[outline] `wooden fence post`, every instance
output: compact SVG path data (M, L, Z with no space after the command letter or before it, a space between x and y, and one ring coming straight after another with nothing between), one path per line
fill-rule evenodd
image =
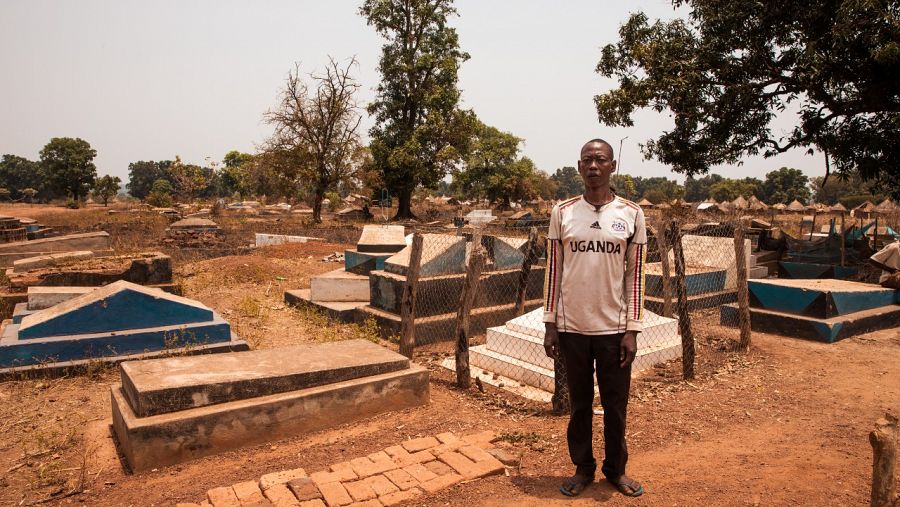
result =
M673 247L675 270L675 289L678 301L677 305L678 313L678 325L682 343L683 379L694 379L695 345L691 326L686 289L685 276L686 272L684 254L682 246L682 235L678 221L673 219L670 224L674 232Z
M520 271L516 299L516 308L515 315L520 316L524 314L528 283L530 271L534 260L533 258L538 236L537 227L530 227L529 234L524 250L524 256Z
M841 212L841 230L839 236L841 239L840 248L841 248L840 252L841 256L841 266L844 267L845 265L845 248L846 238L845 219L844 212Z
M734 241L734 248L736 261L738 310L740 333L740 348L743 350L748 350L751 343L751 321L749 305L748 284L748 269L746 259L746 252L743 225L739 219L735 228Z
M469 388L471 381L469 359L469 334L470 314L478 288L480 276L484 267L486 257L483 249L480 244L480 235L476 233L473 237L472 249L467 268L463 289L460 298L460 303L455 326L454 336L456 341L455 366L458 386L462 388Z
M661 268L662 272L661 274L663 301L662 316L671 318L673 313L672 302L671 269L668 253L669 248L668 241L668 228L666 218L662 217L659 222L657 228L657 244L660 255Z
M419 232L413 234L406 280L401 300L401 320L400 353L412 360L415 346L415 314L416 294L422 255L423 237Z
M871 507L893 507L897 505L895 468L896 464L897 442L898 434L897 429L898 419L888 412L885 417L876 421L876 427L869 435L869 440L873 450L873 469L871 498L870 503Z

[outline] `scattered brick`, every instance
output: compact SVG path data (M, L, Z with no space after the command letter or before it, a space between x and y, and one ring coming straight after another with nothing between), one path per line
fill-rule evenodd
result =
M288 470L267 474L261 477L259 481L259 488L264 492L271 487L280 484L285 484L295 479L305 477L307 476L305 471L301 468Z
M457 452L450 452L439 455L438 459L449 466L455 471L466 478L471 478L475 472L475 463L463 455Z
M427 493L434 493L441 490L456 484L463 480L463 476L455 473L448 473L450 474L443 475L421 484L421 488Z
M226 487L220 487L208 490L207 495L207 499L213 507L240 507L241 505L232 487L228 486Z
M490 430L464 436L463 439L467 443L481 447L488 447L498 438L495 432Z
M348 507L382 507L382 504L376 499L373 499L361 502L356 502L349 505Z
M459 437L451 432L447 432L436 435L436 437L441 444L446 444L460 441Z
M264 496L276 507L295 507L299 506L299 502L288 487L286 484L275 484L263 491Z
M475 463L474 469L472 471L465 479L473 479L502 474L505 470L505 466L497 460L492 458L491 460L483 461Z
M264 498L257 481L247 481L236 484L232 486L236 496L242 506L250 505L263 502Z
M418 488L412 488L412 489L393 493L380 497L379 500L384 506L388 507L413 500L423 494L422 490Z
M200 507L212 507L212 504L210 503L208 499L205 500L204 500L200 503Z
M507 466L518 467L520 464L520 457L511 453L505 449L499 448L493 448L486 451L502 463Z
M200 505L195 503L178 503L177 502L176 507L200 507Z
M368 458L374 462L387 461L391 460L391 457L384 451L379 451L369 455Z
M439 461L433 461L423 464L428 470L432 471L435 475L440 476L449 474L453 472L453 469L448 466L444 463Z
M395 458L399 456L404 456L410 454L403 447L399 445L389 447L384 450L390 457Z
M339 482L330 482L323 484L317 484L323 496L323 498L328 507L338 507L352 503L354 501L347 492L343 485Z
M405 502L409 502L422 494L422 489L414 488L409 490L393 493L379 497L379 500L383 506L390 507Z
M402 443L402 447L411 453L413 453L431 448L437 446L440 442L434 437L424 437L410 440L408 440Z
M384 475L379 474L379 475L372 476L364 480L368 484L378 497L399 491L399 488Z
M418 485L419 482L409 473L403 469L397 469L391 471L385 472L384 476L386 477L394 484L402 490L408 490ZM423 467L424 470L428 470Z
M330 468L333 473L338 474L340 481L346 481L353 480L357 479L357 474L353 470L351 465L349 461L345 461L331 466Z
M418 452L394 458L394 462L400 467L404 467L416 463L423 463L434 460L435 456L428 450L424 450Z
M293 493L299 501L303 502L322 498L322 495L313 480L307 477L292 480L288 483L288 487Z
M316 472L310 475L310 479L318 486L320 487L324 484L338 482L341 480L341 473L335 472L319 471L321 472Z
M315 499L317 500L312 500L300 502L299 507L327 507L325 503L320 499Z
M366 457L361 458L357 458L350 461L353 470L360 479L370 476L386 472L386 471L398 468L398 464L388 458L387 460L382 460L374 461Z
M420 483L429 481L437 477L437 474L436 474L421 464L413 464L402 469L410 474L416 481Z
M495 459L494 457L485 450L479 447L469 445L469 446L460 447L459 452L473 461L477 462Z
M343 483L343 485L351 497L357 502L372 499L378 496L368 482L364 480L358 480L360 481L355 481Z

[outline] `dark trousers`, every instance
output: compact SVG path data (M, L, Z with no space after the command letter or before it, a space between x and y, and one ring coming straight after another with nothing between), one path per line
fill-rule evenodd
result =
M604 410L604 427L605 457L601 470L604 476L614 480L624 474L628 456L625 434L626 414L631 378L631 366L620 368L620 342L623 334L593 336L570 333L559 333L560 351L565 362L571 406L571 415L567 432L567 438L570 456L578 474L594 476L597 466L592 447L593 389L593 379L595 366L601 404Z

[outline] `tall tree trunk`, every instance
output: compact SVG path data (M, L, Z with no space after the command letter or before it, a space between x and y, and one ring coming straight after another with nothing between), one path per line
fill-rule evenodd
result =
M315 190L313 208L313 221L316 223L321 223L322 221L321 217L322 203L324 199L325 189L318 186Z
M398 210L393 220L403 220L416 218L411 209L411 201L413 190L412 188L401 188L398 198Z

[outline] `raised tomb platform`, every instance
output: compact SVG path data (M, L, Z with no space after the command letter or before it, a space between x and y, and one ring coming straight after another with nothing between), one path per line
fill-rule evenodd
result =
M846 279L857 275L859 270L857 266L843 266L832 264L806 263L801 262L778 261L778 278L783 279Z
M180 353L226 351L246 349L247 345L232 334L229 324L212 310L198 302L125 281L118 281L103 287L86 291L72 287L53 296L62 301L51 305L51 301L36 294L32 305L24 304L18 305L12 320L5 324L0 335L0 372L52 370L79 365L89 361L117 362L139 355L158 353Z
M487 328L486 344L471 347L469 351L473 375L476 376L479 370L499 375L525 385L550 393L554 392L554 361L546 355L543 344L544 334L543 309L539 308L533 311L511 319L501 326ZM638 352L632 367L632 374L637 375L655 365L681 356L682 348L676 319L663 317L645 310L644 331L638 334ZM445 367L454 369L453 358L443 362Z
M831 343L849 337L877 330L900 327L900 291L881 287L873 284L831 279L808 279L798 280L773 279L748 281L748 287L752 330ZM737 322L738 307L735 303L720 307L721 324Z
M111 253L110 237L108 233L102 231L87 233L65 235L25 241L18 241L0 244L0 268L11 267L16 260L49 254L74 251L91 251L99 255L106 255Z
M373 416L379 413L425 405L429 399L428 371L397 354L364 339L208 356L181 357L121 363L120 367L121 383L111 388L113 427L122 453L132 471L140 472L234 449L300 435Z
M346 268L315 277L311 281L311 290L286 291L285 300L288 304L311 305L338 319L360 322L372 317L386 336L400 334L400 300L405 287L411 249L402 237L402 225L387 233L385 226L367 226L356 251L346 251L345 257ZM465 279L466 262L471 251L471 235L423 234L423 245L416 305L416 342L422 344L452 339L459 299ZM477 334L489 327L498 325L515 316L515 298L527 239L492 236L481 236L481 244L488 256L470 318L470 332ZM541 305L544 265L539 261L532 266L527 282L525 308L530 310ZM352 254L364 254L371 257L364 269L357 270ZM393 254L384 254L385 244L398 251ZM382 229L373 233L369 227Z

